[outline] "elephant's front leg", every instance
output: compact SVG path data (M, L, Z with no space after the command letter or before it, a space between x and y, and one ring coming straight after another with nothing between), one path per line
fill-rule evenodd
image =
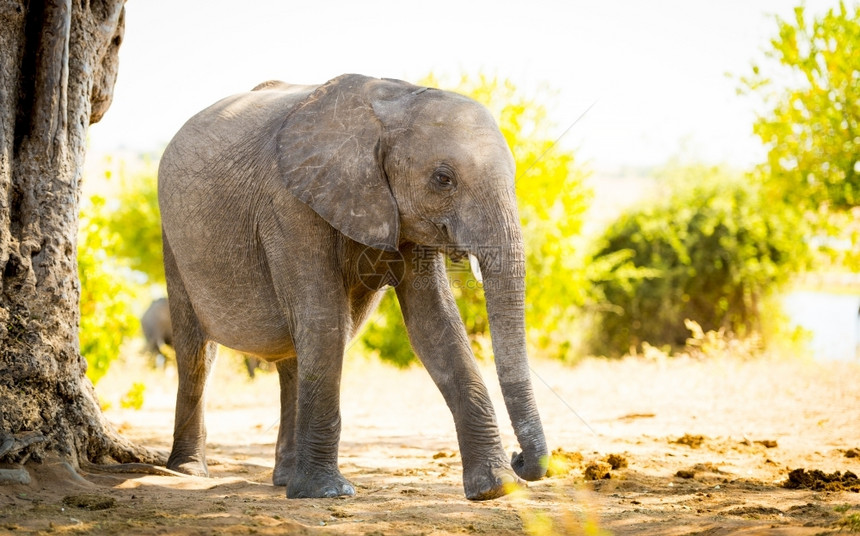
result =
M295 468L292 477L287 485L287 497L294 498L334 497L355 495L355 489L342 475L338 468L338 453L341 425L339 394L341 372L348 322L344 317L336 319L312 319L304 324L297 326L295 339L298 358L298 397L295 434L296 448Z
M276 447L275 464L273 475L273 483L277 486L287 486L295 470L296 452L296 437L295 433L296 423L298 384L297 358L293 357L281 360L276 363L280 384L280 397L281 413L280 424Z
M449 287L442 254L435 254L429 264L426 255L417 256L413 248L403 252L406 259L406 275L396 289L412 346L444 397L454 417L462 460L464 488L467 498L475 500L491 499L505 494L522 483L512 470L501 442L493 406L471 350L465 329Z

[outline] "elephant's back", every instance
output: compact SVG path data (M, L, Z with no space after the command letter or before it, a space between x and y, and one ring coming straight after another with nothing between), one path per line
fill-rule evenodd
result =
M260 226L265 224L277 178L277 131L290 111L313 91L309 86L274 86L225 98L189 119L166 148L159 167L159 198L164 236L170 248L186 293L200 321L213 340L236 349L263 356L288 354L292 347L285 320L280 313L264 254L259 243ZM300 201L295 200L296 209L301 210Z
M180 129L165 149L159 165L158 177L159 201L163 224L168 231L198 224L214 215L229 217L225 210L237 211L243 208L242 203L226 205L232 198L251 199L248 190L262 188L265 182L273 180L277 164L275 156L278 130L291 111L313 91L314 86L298 86L281 83L266 82L251 91L226 97L193 116Z
M253 146L260 147L266 139L274 137L287 115L300 103L312 93L316 86L292 85L275 81L269 81L259 85L254 90L229 96L220 100L191 117L174 136L164 151L159 172L159 182L169 182L213 179L220 171L218 165L228 164L230 160L245 160L254 154Z

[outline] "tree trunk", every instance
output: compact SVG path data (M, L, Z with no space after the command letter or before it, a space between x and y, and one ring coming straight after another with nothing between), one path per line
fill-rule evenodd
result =
M17 464L59 456L76 466L81 462L152 461L152 454L122 439L102 415L91 382L85 377L86 363L79 352L79 284L76 268L76 243L81 177L88 126L100 119L110 105L118 64L117 55L124 31L124 0L8 0L0 2L0 237L0 464Z

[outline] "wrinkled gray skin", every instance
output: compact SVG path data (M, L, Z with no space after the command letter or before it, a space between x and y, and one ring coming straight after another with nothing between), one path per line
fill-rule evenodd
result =
M146 343L144 348L146 352L156 358L156 367L161 368L165 365L166 357L162 350L163 345L173 347L173 334L168 301L166 298L159 298L152 302L141 318L141 325ZM267 365L254 356L244 355L243 361L250 378L255 378L256 369Z
M205 382L215 356L215 342L277 363L281 387L281 418L273 479L291 498L353 495L356 491L337 469L340 429L339 388L344 348L379 301L385 284L394 284L413 348L441 391L453 415L463 463L465 494L472 500L502 496L520 478L533 481L544 476L547 447L530 383L525 344L524 311L524 254L514 192L514 164L509 148L489 112L463 96L389 80L346 74L320 86L298 86L269 81L250 92L228 97L189 119L165 150L159 169L159 195L164 235L165 263L179 372L174 441L167 467L190 474L207 475L203 399ZM475 254L482 270L497 371L512 424L522 450L509 463L501 443L494 411L445 276L444 253Z

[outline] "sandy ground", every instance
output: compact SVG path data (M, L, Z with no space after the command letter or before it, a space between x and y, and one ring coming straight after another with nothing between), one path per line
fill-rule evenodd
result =
M34 480L29 486L0 486L0 534L345 534L350 535L531 534L809 535L860 532L860 493L849 491L853 481L844 472L860 473L860 387L860 363L824 363L720 358L704 361L686 358L609 361L589 360L574 368L540 360L533 364L535 388L550 448L565 451L570 471L531 484L527 490L496 500L474 504L463 497L460 460L452 421L441 396L421 368L402 371L354 357L346 363L343 382L341 470L357 487L356 497L330 500L286 500L284 489L270 485L277 425L277 380L275 374L260 374L253 382L244 378L238 365L228 360L219 363L207 403L211 478L86 473L75 483L62 466L52 462L32 471ZM111 406L106 415L128 437L153 448L170 449L175 381L169 374L116 367L97 389ZM829 489L785 489L790 470L840 472L843 483L829 483ZM517 448L491 367L485 370L508 451ZM133 380L146 383L145 404L140 411L119 408L119 398ZM614 453L615 470L603 464ZM74 506L87 501L98 511Z

